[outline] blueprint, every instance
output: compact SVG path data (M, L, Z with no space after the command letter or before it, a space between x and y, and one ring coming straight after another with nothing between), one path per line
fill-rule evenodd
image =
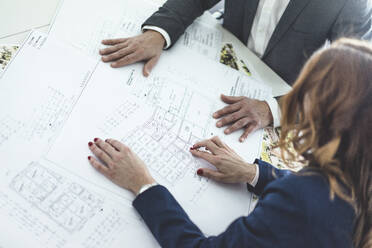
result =
M250 200L247 194L245 185L221 185L196 175L197 168L211 166L206 162L192 157L188 149L199 140L218 135L246 159L252 162L259 155L259 146L262 133L257 131L243 144L238 142L239 133L229 136L224 136L221 129L216 128L212 113L225 105L219 100L220 93L241 95L241 94L260 99L264 99L270 96L270 91L252 79L217 63L202 63L207 58L194 54L190 59L197 57L201 64L198 70L205 71L214 71L214 75L204 76L196 72L191 75L180 69L186 63L191 62L186 59L181 62L174 56L170 54L162 56L162 61L148 78L142 77L142 67L138 64L114 70L108 64L100 63L94 72L88 85L60 135L45 158L86 182L106 190L108 194L129 202L133 201L133 195L112 183L92 168L86 159L90 153L87 143L96 137L117 139L129 146L146 163L155 179L168 188L183 205L192 218L206 234L217 234L224 230L233 219L247 212ZM200 208L206 209L211 214L207 217L200 214ZM224 208L212 207L223 204L230 209L229 214L225 213ZM210 225L210 219L216 220L215 225ZM216 195L222 196L217 199L209 196Z
M9 65L0 79L0 95L2 102L0 106L0 152L2 159L0 175L0 224L0 232L7 235L0 235L0 247L114 247L120 244L128 246L136 242L128 238L142 239L148 248L157 244L145 228L128 202L115 201L107 197L104 192L80 181L42 158L59 132L81 95L96 65L96 61L65 45L39 32L32 32ZM13 237L23 237L18 239Z
M99 49L105 47L101 43L102 39L117 38L123 38L130 37L141 34L141 24L158 9L159 5L152 1L137 0L135 1L107 0L103 5L101 0L83 0L79 1L69 0L62 0L59 8L50 29L50 36L55 37L70 44L95 58L99 57ZM186 30L185 34L181 36L179 42L171 50L185 49L189 49L197 52L211 59L217 60L222 42L222 33L212 25L210 21L204 21L205 17L202 16ZM84 18L81 18L81 10L84 9ZM133 11L139 9L142 11Z
M249 162L259 155L259 146L262 132L255 132L244 144L238 143L239 132L225 137L221 129L216 128L212 113L225 105L219 99L220 94L241 95L264 100L271 96L270 90L252 79L192 51L164 54L159 65L147 79L142 76L142 66L137 64L115 70L106 64L97 62L77 49L65 45L41 33L33 32L6 69L0 80L0 98L5 104L0 105L0 152L4 161L0 175L0 224L0 232L9 234L0 238L0 247L127 247L131 246L148 247L158 247L157 243L131 204L134 197L131 193L114 185L90 166L86 158L90 153L87 143L96 137L117 139L126 144L141 157L156 180L170 190L192 219L206 235L219 234L236 218L247 213L251 205L251 195L247 193L245 185L222 185L196 175L196 170L201 167L213 167L206 162L191 156L188 150L196 141L218 135ZM190 73L186 68L196 62L201 64ZM23 237L16 240L11 237ZM178 56L186 58L181 61Z
M32 32L9 65L0 79L0 98L2 102L0 106L0 152L2 156L4 166L15 167L21 160L38 159L52 143L55 136L60 130L87 83L93 70L96 65L96 61L84 55L75 49L66 46L39 32ZM74 63L71 63L71 58L74 58ZM23 152L21 157L18 151Z
M0 198L0 223L6 223L6 233L14 238L10 239L0 236L0 247L82 247L91 248L112 247L129 246L136 243L141 236L141 243L147 247L157 247L156 243L135 214L128 205L116 202L109 198L102 192L87 187L74 178L45 161L27 163L24 168L18 171L11 169L0 172L1 181ZM5 225L0 225L2 231ZM17 240L13 237L23 237Z

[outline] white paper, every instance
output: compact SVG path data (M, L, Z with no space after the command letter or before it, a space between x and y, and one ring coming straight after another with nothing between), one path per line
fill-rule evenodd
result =
M85 185L76 178L60 169L47 161L43 160L39 162L31 162L19 170L10 169L0 171L0 222L3 223L0 228L7 235L1 235L0 242L0 247L87 247L94 248L117 247L128 247L139 242L145 247L158 247L150 232L144 228L138 215L132 210L130 205L120 202L116 202L108 197L101 191ZM20 240L14 237L22 237Z
M141 65L137 64L116 70L106 64L100 63L94 72L89 83L62 132L46 157L50 161L78 176L85 181L107 190L108 194L131 201L133 196L112 183L99 173L89 164L87 157L90 153L87 144L96 137L117 139L131 147L144 161L157 181L167 187L182 204L194 222L207 234L219 234L236 218L247 213L251 201L245 185L223 185L198 177L195 173L199 167L212 167L206 162L192 157L189 149L196 141L218 135L246 159L249 163L258 156L261 132L257 132L251 135L244 144L238 143L239 132L229 136L224 136L221 129L216 128L212 113L224 105L219 98L220 94L233 92L240 95L244 92L252 97L263 98L270 96L270 91L237 72L197 55L191 56L193 59L177 60L181 53L164 55L160 64L148 78L143 77ZM194 60L201 62L200 71L212 71L217 72L207 77L196 71L190 74L181 69ZM209 212L208 216L202 215L200 209Z
M2 162L0 173L0 230L4 235L0 235L0 247L120 247L118 242L127 247L138 242L140 236L142 245L148 247L157 247L156 242L128 201L113 199L106 195L105 191L88 184L52 163L41 158L64 124L86 85L92 72L96 65L95 61L73 48L64 45L41 33L32 32L8 67L0 81L0 145L0 151Z
M80 49L91 56L97 58L99 57L98 49L106 47L100 43L103 39L116 38L126 38L141 34L141 26L145 21L149 17L158 9L159 4L155 5L148 2L136 1L108 0L103 4L98 0L85 0L79 1L67 0L63 0L50 30L50 35L66 42ZM202 22L202 18L192 24L181 37L173 49L183 49L187 48L198 52L211 59L217 60L222 41L222 35L220 31L208 22ZM84 18L81 18L81 10L84 10Z
M22 47L6 69L0 80L0 98L2 102L0 106L0 151L3 161L3 167L15 167L24 160L35 159L39 158L51 143L58 132L78 99L96 64L93 60L75 49L67 47L41 33L32 32Z

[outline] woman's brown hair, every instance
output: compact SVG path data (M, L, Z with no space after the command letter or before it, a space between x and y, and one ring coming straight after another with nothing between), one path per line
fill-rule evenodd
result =
M330 46L315 53L304 67L291 92L282 99L282 131L279 145L285 153L287 158L303 158L310 167L322 173L327 177L330 187L330 196L332 200L335 195L350 203L355 210L355 224L353 238L354 246L363 248L372 247L372 45L368 42L349 39L341 39Z

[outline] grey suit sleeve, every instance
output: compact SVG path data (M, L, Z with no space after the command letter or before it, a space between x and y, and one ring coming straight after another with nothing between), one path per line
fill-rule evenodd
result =
M184 32L189 25L198 17L202 15L207 9L209 9L219 2L221 0L168 0L162 7L143 23L142 27L148 25L159 27L165 30L169 34L171 41L172 46Z
M330 40L333 41L341 37L348 37L361 39L368 40L372 40L372 0L347 0L334 25L330 34Z

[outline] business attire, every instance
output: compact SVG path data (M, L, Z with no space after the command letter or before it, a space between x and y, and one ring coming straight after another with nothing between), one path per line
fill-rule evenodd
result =
M310 175L296 175L284 170L278 170L263 161L256 161L260 169L259 179L255 187L249 186L247 187L260 197L257 206L250 215L236 219L224 232L217 236L205 237L166 188L159 185L151 187L137 196L132 204L142 217L152 233L162 247L271 247L336 247L340 248L352 247L352 237L355 216L353 208L347 203L336 196L332 201L330 197L329 186L325 177L316 171Z
M369 0L260 0L225 0L224 27L231 32L250 48L254 52L269 66L289 84L293 84L300 70L308 57L328 40L332 41L343 36L355 37L370 40L372 39L372 7ZM175 43L189 25L206 10L215 5L220 0L169 0L141 26L158 31L166 38L168 48Z

